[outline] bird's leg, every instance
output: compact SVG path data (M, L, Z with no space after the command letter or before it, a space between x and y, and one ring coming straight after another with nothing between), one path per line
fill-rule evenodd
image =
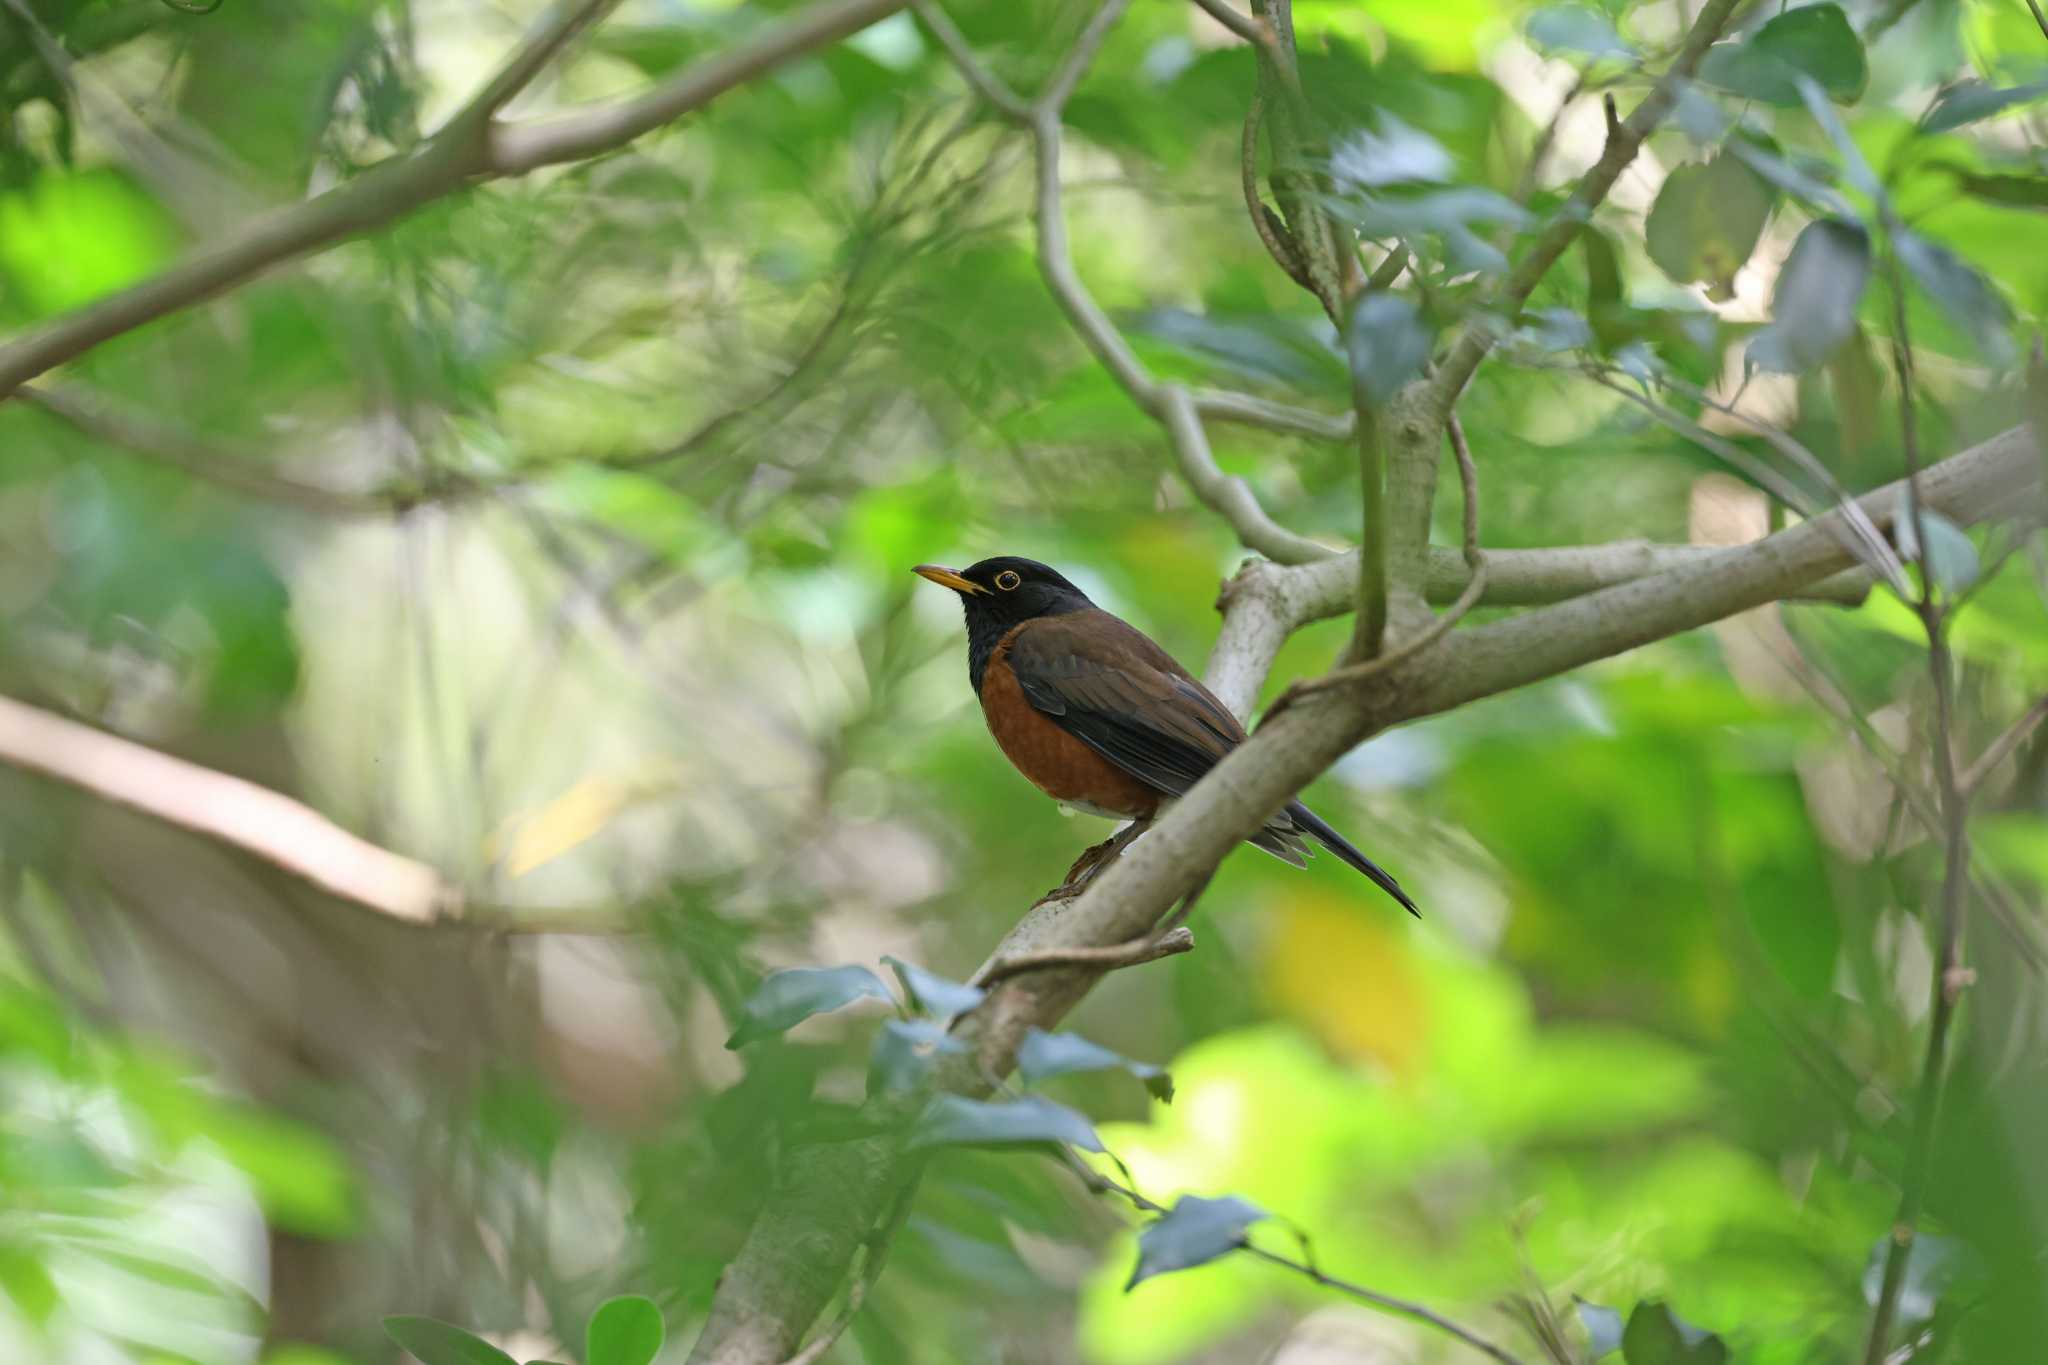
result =
M1048 895L1048 899L1069 899L1079 894L1100 870L1119 855L1132 842L1150 826L1150 820L1136 819L1109 839L1084 851L1070 868L1063 883Z

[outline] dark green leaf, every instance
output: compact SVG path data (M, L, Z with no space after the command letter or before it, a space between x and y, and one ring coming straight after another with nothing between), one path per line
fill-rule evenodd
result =
M1744 137L1736 137L1729 141L1726 148L1759 175L1782 190L1809 205L1836 216L1853 217L1854 211L1845 199L1821 176L1833 177L1832 167L1798 165Z
M1622 1349L1626 1365L1722 1365L1728 1358L1727 1347L1718 1336L1684 1322L1659 1300L1644 1300L1630 1315L1622 1340Z
M1368 189L1406 183L1447 181L1454 172L1450 156L1435 139L1385 112L1379 118L1377 131L1359 128L1339 139L1331 153L1329 168L1336 180L1346 187Z
M1918 519L1925 527L1928 542L1924 565L1935 583L1948 593L1959 592L1975 582L1980 572L1979 556L1968 536L1951 521L1931 509L1922 507ZM1912 562L1922 559L1915 519L1902 510L1894 522L1894 536L1901 559Z
M954 1095L940 1095L920 1118L911 1144L918 1147L952 1144L1063 1142L1097 1153L1105 1150L1088 1119L1072 1109L1035 1095L1006 1101L977 1101Z
M951 980L911 963L886 955L881 959L895 972L907 996L916 1004L935 1016L946 1018L971 1010L985 998L985 992L979 988Z
M1867 83L1868 69L1863 47L1841 6L1829 3L1793 9L1771 19L1745 41L1718 44L1709 50L1700 66L1701 79L1744 96L1780 106L1797 107L1801 102L1795 79L1801 75L1809 76L1836 102L1850 103L1860 98Z
M870 1054L870 1093L897 1093L918 1088L929 1074L933 1060L938 1054L965 1051L965 1045L950 1035L945 1024L931 1019L902 1020L890 1019L878 1033Z
M1276 380L1305 389L1320 389L1341 378L1341 365L1322 342L1287 326L1283 319L1232 320L1175 308L1159 308L1128 316L1124 321L1131 330L1166 342L1183 350L1221 362L1241 374L1257 379Z
M1919 284L1957 324L1967 331L1985 358L2000 366L2011 361L2013 352L2009 329L2010 316L2005 303L1981 273L1944 247L1903 228L1893 228L1892 238L1898 257Z
M1989 117L2014 107L2048 96L2048 80L2014 87L1998 88L1976 80L1966 80L1943 91L1922 118L1919 126L1922 133L1941 133Z
M1801 232L1780 275L1773 295L1772 322L1752 338L1747 352L1751 362L1769 371L1799 374L1820 365L1853 330L1858 304L1869 276L1871 261L1869 238L1859 224L1837 219L1814 221Z
M849 965L833 968L793 969L771 973L742 1005L742 1019L725 1045L734 1050L761 1037L777 1034L816 1014L835 1010L862 998L872 998L893 1003L893 998L881 980L863 966Z
M1541 48L1585 53L1595 57L1614 56L1632 59L1636 55L1633 47L1622 38L1607 17L1592 9L1577 5L1556 5L1539 10L1528 20L1527 33L1532 43Z
M465 1330L430 1317L401 1315L383 1318L383 1327L389 1336L424 1365L516 1365L511 1356Z
M1205 1264L1243 1245L1246 1229L1270 1215L1246 1200L1233 1196L1211 1199L1186 1194L1177 1201L1170 1212L1147 1227L1140 1233L1137 1263L1126 1286L1127 1291L1150 1277Z
M1949 167L1959 186L1966 194L1989 203L2018 208L2048 209L2048 176L2028 176L1980 174L1958 167Z
M1666 178L1646 222L1646 247L1653 262L1675 283L1706 282L1709 296L1719 301L1733 298L1733 278L1752 255L1773 206L1772 187L1735 156L1723 154L1705 163L1677 167Z
M1163 1101L1170 1101L1172 1094L1171 1080L1162 1068L1126 1057L1075 1034L1047 1032L1034 1028L1027 1035L1017 1054L1017 1070L1029 1084L1055 1076L1077 1072L1123 1069L1142 1081L1148 1090Z
M1346 342L1354 387L1365 394L1372 403L1383 403L1420 372L1430 353L1432 335L1412 301L1399 295L1375 291L1362 295L1352 312Z
M665 1329L661 1312L650 1299L637 1295L622 1295L606 1301L593 1312L587 1324L585 1365L649 1365L660 1351L665 1339Z
M1588 1338L1587 1360L1596 1361L1621 1348L1624 1332L1624 1322L1618 1310L1575 1298L1576 1311Z

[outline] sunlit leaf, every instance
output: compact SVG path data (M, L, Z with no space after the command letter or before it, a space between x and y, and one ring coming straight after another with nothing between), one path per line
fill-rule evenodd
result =
M1047 1142L1065 1143L1090 1151L1102 1152L1103 1146L1090 1122L1075 1110L1035 1095L1011 1100L977 1101L954 1095L940 1095L920 1118L911 1143L919 1147L952 1144L997 1144Z
M1644 1300L1631 1312L1622 1339L1622 1351L1626 1365L1721 1365L1729 1359L1727 1347L1720 1337L1680 1320L1662 1301Z
M1034 1028L1027 1035L1018 1052L1017 1069L1028 1084L1063 1074L1121 1068L1137 1078L1161 1101L1170 1101L1173 1091L1171 1079L1162 1068L1126 1057L1078 1035L1067 1033L1050 1033Z
M659 1353L665 1339L665 1328L661 1312L651 1300L639 1295L624 1295L608 1299L592 1313L586 1328L586 1348L584 1365L649 1365Z
M466 1330L430 1317L400 1315L383 1318L383 1327L389 1336L424 1365L516 1365L512 1357Z
M1145 1227L1140 1234L1137 1263L1125 1287L1127 1291L1151 1277L1204 1264L1242 1246L1247 1228L1270 1215L1246 1200L1231 1195L1213 1199L1184 1194L1167 1214Z
M946 978L907 961L886 955L882 959L896 974L907 997L929 1013L943 1019L963 1013L978 1006L987 994L982 989Z
M815 1014L832 1011L864 998L894 1003L885 984L864 966L848 965L833 968L801 968L778 971L765 978L742 1006L742 1019L726 1043L727 1049L737 1049L759 1038L781 1033Z
M1798 374L1822 364L1854 328L1857 306L1871 270L1871 252L1868 234L1858 224L1826 218L1809 224L1799 235L1777 281L1773 297L1771 323L1751 340L1747 353L1751 362L1769 371Z
M1705 163L1680 166L1668 175L1646 221L1646 247L1653 262L1675 283L1707 282L1709 296L1718 300L1732 299L1734 277L1752 255L1771 211L1773 197L1770 186L1736 157L1725 153Z

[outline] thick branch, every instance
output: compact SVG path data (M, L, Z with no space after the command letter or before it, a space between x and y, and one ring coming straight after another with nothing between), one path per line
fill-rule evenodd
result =
M573 34L575 25L553 19L518 50L504 77L494 78L474 103L418 150L389 160L311 200L279 209L200 249L165 272L56 319L0 347L0 400L12 395L20 385L116 336L225 292L276 265L396 221L419 207L482 180L522 174L541 166L585 158L622 146L794 57L841 39L900 9L905 0L824 0L730 50L695 64L637 97L545 121L505 124L481 117L538 70L530 56L538 47L551 53ZM579 17L585 6L569 6L562 13Z
M431 867L364 841L297 801L243 779L208 769L8 698L0 697L0 762L42 774L244 850L334 894L396 918L425 924L443 916L459 902L459 894Z

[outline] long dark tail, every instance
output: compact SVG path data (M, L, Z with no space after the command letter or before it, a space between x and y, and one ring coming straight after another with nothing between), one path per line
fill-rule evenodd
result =
M1335 830L1297 800L1286 808L1285 813L1300 829L1313 836L1341 860L1370 879L1395 899L1412 914L1420 917L1420 910L1394 877L1369 859Z

